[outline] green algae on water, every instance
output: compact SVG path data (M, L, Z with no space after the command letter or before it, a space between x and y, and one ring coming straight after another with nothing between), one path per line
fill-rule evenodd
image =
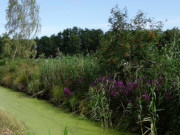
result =
M0 87L0 107L7 111L9 113L14 117L24 123L28 128L31 131L37 135L49 135L49 133L52 135L63 135L65 126L67 125L67 127L68 135L120 135L124 135L129 134L123 132L121 133L116 131L110 130L107 131L98 126L92 122L88 120L84 120L80 118L80 116L68 113L63 112L62 110L56 107L55 107L46 101L33 98L31 98L22 93L13 91L9 89L2 87Z

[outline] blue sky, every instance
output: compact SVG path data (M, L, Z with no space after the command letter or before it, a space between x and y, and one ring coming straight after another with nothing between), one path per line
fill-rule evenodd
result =
M49 36L53 34L56 34L64 29L69 28L76 26L82 28L97 29L99 28L106 32L110 27L107 19L111 16L110 11L117 3L120 9L127 7L130 18L135 16L139 9L143 11L147 14L147 17L152 17L157 20L165 21L167 18L168 22L164 22L164 29L170 29L176 26L180 28L180 0L37 0L37 2L40 6L40 10L41 26L42 24L41 32L37 35L40 37L45 35ZM6 10L8 0L0 0L0 35L5 32L4 26L6 22L5 8Z

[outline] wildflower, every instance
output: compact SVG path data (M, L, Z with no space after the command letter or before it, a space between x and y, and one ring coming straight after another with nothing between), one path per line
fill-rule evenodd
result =
M107 80L106 77L102 76L101 78L102 82L105 82Z
M145 100L145 101L149 102L150 100L150 95L147 93L146 92L143 96Z
M147 82L146 85L148 87L152 86L151 85L151 83Z
M91 85L91 87L95 87L95 83L93 82L89 85Z
M146 93L145 94L145 100L149 100L148 101L150 100L150 95Z
M151 80L152 85L156 85L157 81L156 83L156 80Z
M98 76L96 80L98 83L100 80L100 78Z
M71 96L71 92L68 88L64 88L64 95L67 96Z
M117 93L114 89L113 91L111 91L110 95L115 97L115 96L119 95L118 92Z

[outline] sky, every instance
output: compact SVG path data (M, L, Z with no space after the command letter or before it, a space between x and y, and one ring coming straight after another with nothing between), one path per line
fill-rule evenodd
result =
M119 9L123 9L125 6L128 10L129 18L133 18L139 10L145 12L147 17L155 18L156 21L164 21L164 30L173 28L175 26L180 28L180 0L37 0L37 2L40 6L40 11L41 25L42 25L40 33L38 33L38 37L47 36L51 36L52 34L56 34L63 31L64 29L69 28L76 26L80 28L101 29L105 32L110 29L110 24L108 23L108 19L111 15L110 10L117 4L119 7ZM6 16L5 11L8 5L8 0L0 0L0 35L5 32Z

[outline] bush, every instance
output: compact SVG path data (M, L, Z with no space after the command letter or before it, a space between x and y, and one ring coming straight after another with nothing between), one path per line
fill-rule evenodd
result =
M15 80L13 80L13 86L16 88L21 91L26 91L27 86L28 82L28 77L26 73L24 72L25 73L21 72L23 73L17 73L16 76Z
M2 80L1 84L2 82L2 85L12 88L13 87L13 83L14 75L11 73L7 73L7 74L3 76Z

